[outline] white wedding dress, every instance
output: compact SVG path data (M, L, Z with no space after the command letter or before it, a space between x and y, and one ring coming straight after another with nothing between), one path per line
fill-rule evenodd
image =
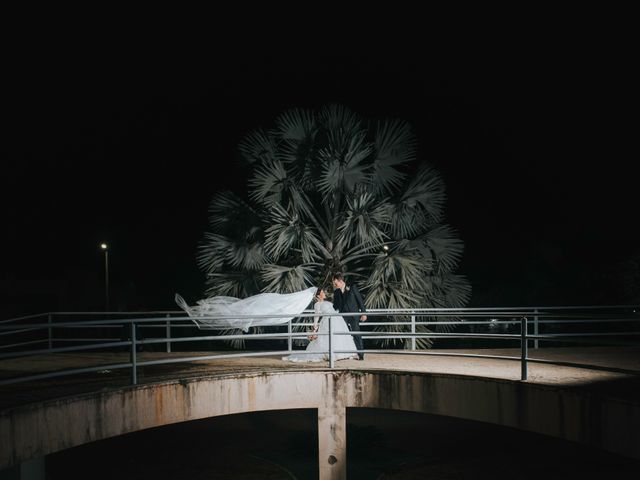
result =
M348 333L350 332L342 316L338 315L331 302L327 301L317 301L314 307L315 312L314 323L320 318L317 332L313 334L318 337L308 343L305 353L300 352L281 358L286 361L297 362L315 362L326 361L330 358L328 354L329 348L329 336L324 334L329 334L329 323L331 323L331 327L332 333ZM355 351L356 347L352 335L332 335L332 349L334 352L339 351ZM347 359L351 358L358 359L357 353L337 353L333 355L335 360ZM329 315L331 318L331 322L329 322Z
M272 293L264 293L241 299L225 296L218 296L197 301L197 306L190 307L180 295L176 294L175 299L176 303L187 312L199 329L229 329L234 328L241 329L246 332L253 326L261 326L282 325L301 314L310 304L318 287L311 287L304 290L288 294Z

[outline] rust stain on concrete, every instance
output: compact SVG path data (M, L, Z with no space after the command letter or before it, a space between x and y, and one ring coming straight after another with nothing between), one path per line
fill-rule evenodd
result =
M154 395L155 399L155 421L161 424L165 423L164 412L164 389L158 389L158 392Z
M253 411L254 410L256 409L256 388L255 379L253 378L248 381L246 386L247 386L248 405L249 409Z

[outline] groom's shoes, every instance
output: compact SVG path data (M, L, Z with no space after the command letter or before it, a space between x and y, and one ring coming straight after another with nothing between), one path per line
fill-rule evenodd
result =
M364 361L364 355L359 355L358 358L358 360L362 361L363 359Z

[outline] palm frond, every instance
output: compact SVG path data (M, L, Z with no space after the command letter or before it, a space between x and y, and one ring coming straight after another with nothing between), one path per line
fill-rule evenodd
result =
M316 138L319 126L313 112L300 109L292 109L281 115L276 121L276 127L273 133L278 139L278 145L277 158L288 168L288 176L300 188L307 190L313 189L313 174L316 158L317 143Z
M345 245L353 244L372 245L376 244L381 245L387 237L385 231L385 227L389 221L389 215L388 204L384 200L380 201L373 194L363 191L356 195L347 198L347 205L344 213L345 217L339 228L338 243Z
M225 253L227 249L227 238L221 235L210 233L206 233L204 239L201 244L196 257L197 265L207 274L222 270L225 263Z
M268 133L261 129L256 130L251 132L242 139L239 144L239 151L244 159L251 164L257 163L257 164L268 161L273 161L275 158L276 147L273 138Z
M419 292L424 292L427 286L425 282L427 267L419 256L412 255L411 252L395 251L392 250L390 253L380 254L374 261L367 284L371 286L380 285L388 292L396 292L394 294L397 299L404 298L401 292L407 292L414 298L414 292ZM407 308L414 305L405 304L402 308ZM392 301L391 296L387 301ZM421 293L417 296L422 297Z
M390 220L388 229L389 235L395 238L405 239L413 237L424 229L425 217L422 211L414 206L410 207L408 203L400 200L390 203Z
M350 193L355 190L357 185L366 183L369 167L365 161L371 155L372 145L366 142L366 132L359 132L348 140L348 144L344 146L336 146L319 150L318 155L322 163L322 171L318 180L318 190L325 196L334 195L338 190Z
M250 242L238 241L222 235L210 233L206 235L197 259L202 269L209 273L221 270L225 265L235 269L247 269L254 270L260 268L267 260L262 244L258 242Z
M226 271L223 273L213 273L208 276L207 281L208 287L206 291L207 296L229 296L239 298L245 298L260 292L260 285L257 281L256 271Z
M286 140L293 140L301 143L308 136L316 129L316 120L313 112L303 109L295 108L286 111L276 118L275 123L276 124L275 133L279 138Z
M427 349L432 347L434 343L435 339L431 338L427 338L421 337L423 338L416 338L416 349ZM439 331L436 329L432 329L424 325L416 325L416 332L418 333L425 334L434 333L434 331ZM411 348L410 340L405 342L405 348ZM417 316L415 321L419 321Z
M372 182L378 191L390 193L401 186L401 182L405 175L394 167L411 162L415 159L416 141L408 123L400 120L390 120L379 123L376 129L374 144L375 158L373 164Z
M451 272L457 268L464 252L464 244L450 226L446 225L440 225L420 236L420 239L429 250L433 258L436 273L445 272Z
M402 193L398 203L409 209L413 209L417 215L425 214L431 222L438 223L441 219L446 198L445 187L441 177L434 169L428 166L423 166L412 179L408 186Z
M471 298L472 290L471 284L465 276L454 274L448 274L444 276L442 290L444 294L443 304L450 308L462 308L466 306Z
M278 159L284 163L288 170L288 176L300 189L311 191L315 189L314 180L318 162L316 158L315 132L311 132L308 137L301 141L293 140L285 140L281 142L278 152Z
M267 264L262 269L260 273L261 279L265 284L263 292L289 293L302 290L313 285L314 268L309 266L297 265L292 267L274 264Z
M222 270L226 265L235 268L244 268L255 269L260 267L266 260L262 245L264 238L261 219L255 210L248 204L231 192L221 192L214 197L210 205L210 222L213 232L206 233L198 248L196 260L200 268L207 273L211 273Z
M266 230L265 247L270 256L275 260L277 260L295 250L299 251L302 263L308 263L320 258L318 251L323 248L321 242L313 228L301 221L300 216L291 209L288 210L276 203L271 210L270 223Z
M262 244L254 242L255 243L236 244L232 244L225 257L225 259L232 268L239 268L253 270L260 268L267 260Z
M254 173L252 177L249 181L250 193L249 195L251 199L263 205L272 205L281 201L291 183L288 178L287 171L282 162L275 160L261 164L254 169Z
M384 282L369 283L369 289L365 300L365 304L368 309L374 309L378 308L382 309L405 308L417 307L420 296L415 291L404 288L397 282L390 282Z
M261 230L262 221L257 211L237 195L229 191L222 191L215 195L209 205L209 223L215 232L246 239L258 238Z
M421 302L425 308L462 308L468 301L471 294L471 287L468 281L464 276L452 274L443 274L441 275L431 275L426 282L426 288Z
M461 308L468 304L472 291L470 283L464 276L451 274L435 275L430 278L428 283L429 287L426 293L421 300L422 305L427 308ZM457 322L462 321L460 317L455 315L445 316L440 315L436 316L428 316L420 317L421 321L452 322ZM447 324L442 324L430 329L430 331L445 332L450 332L455 329L455 325Z
M297 188L293 188L291 191L291 200L290 205L301 217L310 222L315 226L321 238L326 242L329 240L329 228L324 217L319 212L318 208L305 192ZM324 245L320 244L319 248L324 256L328 257L330 256L329 252L325 249Z
M425 275L433 273L434 265L433 253L422 239L417 238L415 239L401 239L390 245L392 255L399 255L403 257L407 257L412 259L419 265L421 270Z
M359 116L344 106L339 104L331 104L322 108L318 116L320 122L325 129L337 135L339 131L344 138L348 138L361 129L362 121Z
M224 340L224 343L228 344L233 348L237 350L244 349L245 347L245 340L241 338L236 338L232 339ZM218 332L220 336L242 335L244 332L240 329L225 329ZM253 327L253 331L250 333L261 333L262 328L258 327Z
M323 197L326 199L335 195L339 191L340 191L343 184L343 175L341 162L337 159L328 158L324 158L322 165L322 169L318 176L317 186ZM323 157L324 153L320 153L321 157Z

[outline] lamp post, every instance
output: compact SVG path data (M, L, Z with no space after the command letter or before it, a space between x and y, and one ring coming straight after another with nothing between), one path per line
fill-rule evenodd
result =
M105 267L105 311L109 312L109 281L108 258L108 245L105 243L101 243L100 248L104 251Z

